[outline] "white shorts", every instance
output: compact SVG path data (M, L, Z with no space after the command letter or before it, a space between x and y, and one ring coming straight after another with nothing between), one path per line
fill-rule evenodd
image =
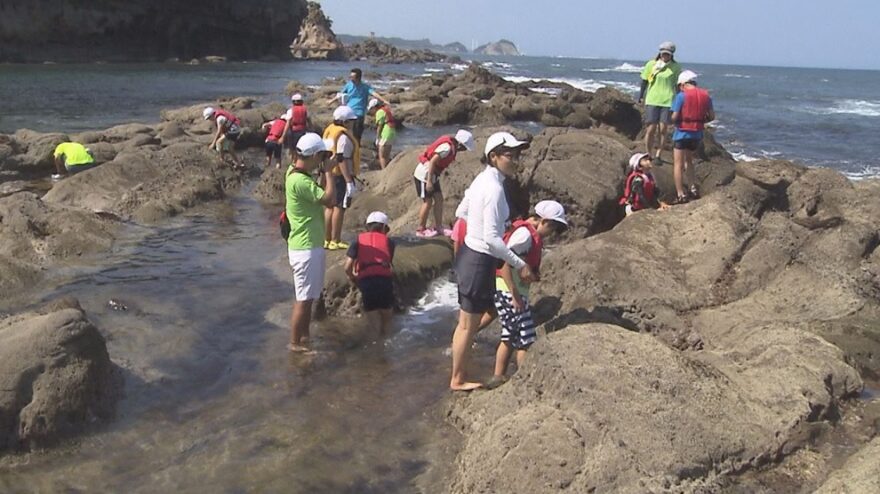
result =
M318 299L321 295L323 287L325 270L325 250L321 247L305 250L288 250L289 263L293 272L293 276L295 292L295 297L298 302Z

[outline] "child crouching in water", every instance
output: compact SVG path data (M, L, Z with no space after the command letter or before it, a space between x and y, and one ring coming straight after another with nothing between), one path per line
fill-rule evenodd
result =
M366 231L359 234L357 238L348 248L345 266L345 273L361 292L364 312L371 327L378 327L382 336L386 336L389 330L392 316L392 310L394 301L392 263L395 245L393 241L388 238L389 222L388 216L378 210L369 214L366 223Z
M504 381L510 357L515 352L518 367L522 365L527 351L537 338L528 297L529 286L521 280L517 272L506 263L496 273L495 304L502 328L501 341L497 349L494 375L490 387L496 386ZM568 226L563 206L558 201L540 201L535 207L535 213L526 219L514 222L512 230L504 237L507 246L526 261L535 274L539 273L544 240L550 236L564 231Z
M653 159L648 153L636 153L629 159L630 172L626 180L624 194L619 200L619 204L625 207L626 217L636 211L647 208L665 210L669 208L668 204L659 200L660 192L655 179L651 171L653 167Z

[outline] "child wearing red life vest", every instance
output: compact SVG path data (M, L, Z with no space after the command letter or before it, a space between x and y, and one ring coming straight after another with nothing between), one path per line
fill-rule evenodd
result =
M496 385L503 382L511 355L515 353L518 368L522 365L527 351L536 339L535 325L532 318L528 295L529 287L506 262L496 273L495 305L502 328L501 340L496 353L496 359L492 384ZM555 201L541 201L535 207L535 213L524 220L515 221L511 230L503 238L508 247L524 259L535 274L539 274L544 240L554 234L563 232L568 226L563 206Z
M265 123L261 127L263 131L267 131L267 136L265 140L265 150L267 159L266 168L271 167L273 156L276 161L276 168L280 168L282 152L282 138L284 130L288 123L289 114L285 113L278 118Z
M388 238L389 222L388 216L378 210L369 214L366 222L367 230L359 234L356 240L350 244L344 270L349 279L357 285L362 295L364 312L371 326L379 328L381 335L386 336L390 326L394 301L392 263L395 245L393 241Z
M646 153L636 153L629 159L630 172L626 180L623 196L619 199L619 204L625 207L626 217L636 211L647 208L652 208L664 210L670 206L664 202L659 201L660 192L652 173L653 161L652 157Z

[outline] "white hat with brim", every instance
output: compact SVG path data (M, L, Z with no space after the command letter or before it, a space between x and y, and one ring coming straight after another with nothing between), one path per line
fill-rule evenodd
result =
M296 150L298 154L304 157L310 157L320 152L332 151L333 147L333 142L329 139L325 140L315 133L310 132L305 134L297 141Z
M303 101L303 97L300 93L296 93L291 96L291 100L295 102L298 101Z
M569 225L567 221L564 208L559 202L551 200L545 200L537 203L535 207L535 211L538 216L543 219L555 221L564 225L567 227Z
M378 99L374 98L369 101L369 102L367 106L367 110L369 111L378 106L379 106L379 103Z
M673 55L676 50L675 44L669 41L665 41L659 45L659 52L668 54Z
M459 129L456 133L454 137L456 141L466 148L469 151L473 151L475 148L475 141L472 133L463 129Z
M507 132L498 132L491 135L487 141L484 151L485 156L488 158L490 152L494 151L499 147L503 147L507 149L526 149L529 147L529 143L525 141L521 141L511 134Z
M333 117L334 121L343 121L356 120L357 117L353 110L348 106L343 105L336 108L333 113Z
M679 84L683 84L694 81L699 77L696 73L690 70L684 70L679 74L677 82Z
M632 170L636 169L639 165L641 160L645 158L654 159L647 153L637 153L632 155L629 161L629 165Z
M374 211L369 214L366 221L366 224L377 223L383 224L387 226L389 225L390 221L387 215L380 211Z
M215 109L212 107L206 107L203 111L203 118L206 120L210 119L211 116L215 114Z

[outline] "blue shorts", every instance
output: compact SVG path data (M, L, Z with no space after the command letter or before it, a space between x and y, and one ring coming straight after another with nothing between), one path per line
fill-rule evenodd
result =
M528 299L524 294L520 296L523 303L523 308L522 312L516 312L513 305L513 298L510 292L496 290L494 297L495 305L502 328L501 341L509 344L516 350L526 349L536 341L536 331Z
M357 285L362 295L363 307L365 312L376 310L392 309L394 304L393 285L393 278L384 276L370 276L358 280Z
M701 139L693 139L687 138L683 139L677 140L673 142L674 149L696 151L700 145Z
M666 107L647 105L645 108L645 124L652 124L661 123L670 124L671 122L671 108Z

